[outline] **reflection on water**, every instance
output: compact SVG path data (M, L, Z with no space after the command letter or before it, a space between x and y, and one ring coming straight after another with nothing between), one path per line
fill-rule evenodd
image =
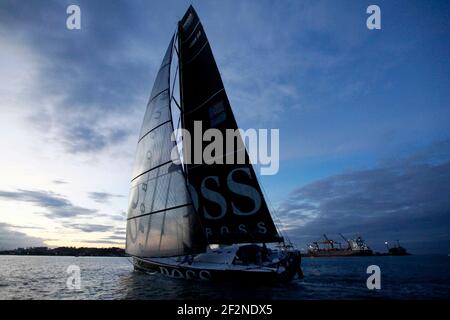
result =
M274 286L258 286L239 283L216 283L173 279L157 274L146 274L134 271L128 258L91 257L54 257L0 256L0 299L7 299L222 299L352 299L383 298L402 299L427 298L432 299L441 298L450 298L450 257L444 256L374 257L328 258L303 258L304 279ZM371 291L366 288L366 267L372 264L380 265L381 271L381 291ZM67 290L66 282L69 275L66 271L69 265L78 265L81 270L81 290Z

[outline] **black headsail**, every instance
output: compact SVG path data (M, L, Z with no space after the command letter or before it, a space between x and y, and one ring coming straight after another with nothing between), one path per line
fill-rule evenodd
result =
M226 158L230 156L225 149L215 154L216 164L205 163L202 156L200 162L194 160L196 151L185 139L183 147L187 150L191 150L191 163L186 163L186 172L192 198L200 218L208 243L224 244L252 242L277 242L281 240L272 219L246 151L244 147L245 164L231 164ZM191 5L179 24L178 29L178 43L180 67L180 84L182 111L182 125L191 135L192 144L200 143L194 132L195 121L197 126L201 122L203 132L208 129L215 128L226 137L226 129L237 129L237 125L209 44L204 30L195 11ZM242 150L242 138L238 135L231 155L237 161L236 153L240 145ZM202 152L210 142L203 142L201 150Z
M181 166L174 164L171 160L171 153L175 145L171 140L173 125L170 106L171 97L170 86L170 69L172 58L172 51L174 39L172 38L156 78L144 118L139 138L130 192L127 225L126 252L130 255L144 257L154 257L175 256L203 252L206 246L204 235L187 189Z

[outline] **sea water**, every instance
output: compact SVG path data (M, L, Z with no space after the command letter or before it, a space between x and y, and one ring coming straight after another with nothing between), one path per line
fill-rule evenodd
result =
M403 257L376 256L369 257L303 258L302 265L305 279L295 279L291 283L272 286L236 283L216 283L170 278L157 274L147 274L134 271L129 258L119 257L67 257L45 256L0 256L0 299L208 299L283 299L444 299L450 299L450 257L443 255L414 255ZM371 265L377 265L380 269L381 289L369 290L366 284L368 276L367 267ZM68 279L73 275L71 265L79 270L79 288L68 285Z

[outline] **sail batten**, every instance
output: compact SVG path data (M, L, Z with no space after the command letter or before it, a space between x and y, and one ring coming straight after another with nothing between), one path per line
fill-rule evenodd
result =
M161 94L165 92L168 92L169 90L169 88L165 88L167 89L164 89L158 93L153 97L151 98L149 102L151 102L155 99Z
M139 215L134 216L132 217L126 219L129 220L142 217L145 216L160 213L166 211L168 211L184 207L190 206L193 204L191 203L187 203L185 204L179 205L171 207L169 207L164 209L158 210L151 212L146 213Z

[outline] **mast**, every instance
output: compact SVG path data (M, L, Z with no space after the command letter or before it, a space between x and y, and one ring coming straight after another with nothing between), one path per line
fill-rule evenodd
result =
M182 56L181 47L181 40L180 36L181 24L181 20L180 20L177 25L177 42L178 50L177 54L178 58L178 66L179 78L178 76L179 82L180 104L180 113L181 127L184 128L184 109L183 90L182 71L181 54ZM187 171L187 167L183 164L184 165L184 169L186 181L188 181ZM185 149L183 147L183 153Z
M252 165L251 164L241 137L238 133L234 138L234 148L229 155L225 149L214 153L215 163L204 163L203 154L208 143L196 141L192 144L200 143L200 164L196 158L199 150L190 153L192 157L190 162L185 160L185 172L192 200L201 221L208 243L221 244L252 242L278 242L282 240L275 227ZM218 130L225 138L227 129L238 129L237 125L218 69L203 27L194 9L191 5L178 25L178 40L181 116L182 128L187 130L191 134L192 140L195 139L196 125L201 124L203 132L208 129ZM183 150L192 150L192 146L183 139ZM239 162L238 152L244 155L244 162ZM229 163L230 157L235 162Z

